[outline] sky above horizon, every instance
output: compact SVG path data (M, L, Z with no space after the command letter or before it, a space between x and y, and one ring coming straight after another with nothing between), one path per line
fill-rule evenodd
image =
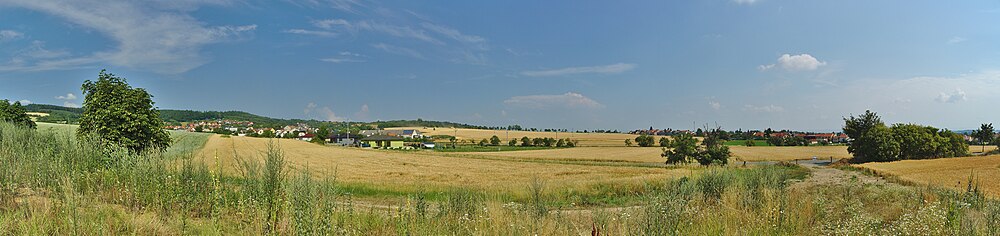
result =
M152 93L157 106L163 109L239 110L272 117L361 121L404 119L442 120L489 126L519 125L538 128L595 129L691 128L714 123L726 129L787 129L813 131L839 131L843 117L870 109L879 113L887 123L915 123L953 129L975 129L982 123L1000 122L1000 1L795 1L761 0L644 1L624 3L609 1L406 1L328 0L250 1L233 0L74 1L0 0L0 98L32 103L77 106L83 101L79 86L105 69Z

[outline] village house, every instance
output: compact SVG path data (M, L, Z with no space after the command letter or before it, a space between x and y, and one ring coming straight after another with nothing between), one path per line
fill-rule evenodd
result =
M297 140L306 141L308 142L313 140L314 137L315 139L315 135L310 133L311 134L303 134L296 138Z
M325 140L329 143L344 146L357 146L360 142L361 136L353 134L332 134Z
M389 149L402 148L404 140L402 137L395 136L381 135L373 135L360 139L364 146L375 148L387 148Z

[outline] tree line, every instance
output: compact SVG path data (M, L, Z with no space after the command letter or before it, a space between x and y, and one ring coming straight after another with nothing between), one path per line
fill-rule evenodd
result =
M878 162L915 159L923 159L953 157L970 156L969 147L962 135L946 129L939 129L934 127L915 124L909 124L899 123L887 126L876 113L869 110L856 117L852 115L844 119L845 123L843 130L852 140L847 150L854 155L852 162L860 163L869 162Z

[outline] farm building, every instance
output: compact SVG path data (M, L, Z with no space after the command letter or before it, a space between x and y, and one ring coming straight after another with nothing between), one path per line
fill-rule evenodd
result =
M312 139L316 136L313 134L303 134L296 138L296 139L304 141L312 141Z
M395 136L381 135L373 135L361 139L362 143L370 147L377 148L402 148L404 140L402 137Z
M325 140L329 143L345 146L357 146L360 142L361 136L353 134L332 134Z

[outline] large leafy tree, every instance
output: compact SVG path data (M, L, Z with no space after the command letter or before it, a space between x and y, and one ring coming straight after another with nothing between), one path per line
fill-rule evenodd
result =
M636 143L641 147L650 147L654 145L655 141L654 137L650 135L644 134L641 135L635 138Z
M664 163L670 165L675 164L688 163L697 153L697 141L691 134L685 133L681 133L672 137L674 139L670 142L669 149L663 147L663 154L660 154L668 160Z
M993 129L992 122L988 124L982 124L979 130L974 133L975 138L979 140L980 144L984 146L982 152L985 152L985 146L993 142L995 138L994 127Z
M80 118L80 124L77 137L96 136L102 143L119 145L133 152L162 151L168 147L171 140L168 134L160 127L164 124L159 116L159 112L153 105L152 96L144 89L131 87L125 79L102 70L99 74L97 81L86 80L81 88L84 95L83 112Z
M879 126L885 127L885 125L877 114L867 109L865 113L857 117L851 116L848 118L844 118L845 124L843 128L844 133L848 135L848 137L854 140L848 148L848 151L854 155L859 160L863 160L867 159L865 150L861 150L862 143L859 142L868 131L873 128Z
M855 157L855 161L862 162L870 162L874 161L878 162L883 161L890 161L897 160L900 154L900 144L896 140L891 130L883 124L869 129L854 142L859 145L853 150Z
M7 122L11 123L15 125L27 127L33 129L36 127L35 122L31 120L29 116L26 114L26 110L19 101L11 103L7 100L0 100L0 122Z

